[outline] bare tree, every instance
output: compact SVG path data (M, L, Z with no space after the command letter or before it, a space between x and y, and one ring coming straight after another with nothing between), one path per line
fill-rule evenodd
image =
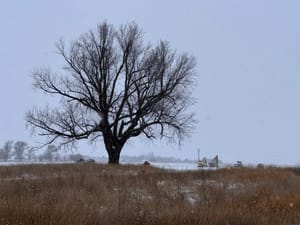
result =
M25 154L26 154L26 158L30 161L34 160L35 158L35 148L31 147L30 147L28 148L27 149L27 150Z
M24 155L25 151L29 149L29 147L27 143L23 141L17 141L16 143L15 141L14 147L14 151L15 159L18 160L22 161L24 159Z
M39 160L42 161L46 161L50 162L54 160L55 160L56 153L58 152L58 148L55 145L51 144L49 145L48 145L44 153L39 156Z
M11 155L13 147L13 141L9 141L5 142L3 147L0 150L0 160L7 161L8 161Z
M105 22L97 26L96 30L84 34L67 48L62 40L57 45L58 52L63 58L65 62L63 73L59 74L52 73L49 69L37 69L33 75L35 87L48 94L61 96L61 105L57 108L51 109L47 107L43 110L35 108L27 114L27 123L33 128L38 128L41 135L48 137L48 144L58 140L61 145L72 144L77 140L89 138L92 142L102 137L109 157L109 163L119 163L120 152L125 144L130 138L142 135L150 139L161 138L172 138L177 137L181 139L187 135L193 123L193 114L186 110L192 102L191 93L191 87L193 83L195 63L195 58L187 54L178 54L170 48L167 42L161 41L155 46L148 44L144 44L142 30L134 23L124 25L117 29Z

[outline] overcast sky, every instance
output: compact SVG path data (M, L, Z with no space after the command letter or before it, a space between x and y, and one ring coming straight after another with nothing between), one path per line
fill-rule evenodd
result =
M67 40L75 39L81 34L95 28L97 24L105 20L117 26L134 20L144 29L146 41L156 43L161 39L169 41L171 46L180 52L185 51L195 56L197 60L198 85L193 95L198 99L195 110L199 122L191 138L186 140L180 148L176 145L166 145L162 142L132 141L124 148L122 154L139 154L151 152L165 156L197 159L197 149L201 148L201 155L211 157L218 153L221 160L228 162L239 160L256 163L258 162L284 164L300 164L300 1L296 0L180 0L118 0L103 1L99 0L53 0L49 1L33 0L10 0L0 2L0 25L1 29L0 42L0 110L0 146L7 140L24 140L31 144L41 139L35 136L30 136L30 132L25 128L25 113L35 105L43 105L46 97L33 90L30 76L33 70L39 66L48 66L58 70L63 62L55 52L54 43L62 37ZM93 155L106 155L103 145L91 147ZM91 152L85 145L80 151Z

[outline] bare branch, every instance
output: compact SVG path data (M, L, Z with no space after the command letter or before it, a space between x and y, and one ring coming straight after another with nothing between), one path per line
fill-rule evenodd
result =
M59 96L61 105L54 109L46 108L42 110L35 108L26 115L27 124L34 129L38 130L40 135L48 137L48 142L59 141L63 144L72 144L81 139L89 139L93 141L99 138L103 138L105 146L111 160L118 158L121 150L128 139L142 135L150 139L161 138L172 138L176 137L180 140L189 134L194 122L193 115L187 110L189 105L194 104L191 96L194 79L195 58L186 54L178 54L164 41L159 42L157 46L144 44L142 31L136 23L130 23L117 29L105 22L97 26L96 31L90 31L71 43L68 48L62 40L56 44L58 52L62 57L65 63L62 73L58 74L52 73L50 69L38 69L33 73L34 86L47 94Z

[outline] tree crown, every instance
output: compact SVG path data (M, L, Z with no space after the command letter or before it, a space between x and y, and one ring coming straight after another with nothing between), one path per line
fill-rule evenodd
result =
M187 135L193 123L193 115L188 110L188 106L192 104L191 89L193 85L195 72L195 58L185 53L179 54L172 50L167 41L161 41L156 45L144 44L142 31L136 23L124 25L117 29L105 22L98 25L96 30L84 34L67 47L63 41L59 41L56 46L65 63L62 74L55 74L47 69L36 70L33 75L34 86L45 93L61 97L60 107L50 109L48 106L44 109L34 108L26 117L27 123L33 128L39 128L40 134L49 138L48 144L58 140L63 144L69 144L81 139L88 138L92 141L103 136L106 145L110 139L123 145L129 138L143 135L149 138L170 138L177 137L181 139Z

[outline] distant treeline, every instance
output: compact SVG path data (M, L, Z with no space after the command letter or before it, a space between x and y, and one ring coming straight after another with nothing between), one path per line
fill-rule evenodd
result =
M21 162L26 161L39 162L71 161L77 161L81 159L87 159L91 157L89 156L83 155L79 153L75 153L67 154L65 151L63 155L61 150L55 145L51 144L44 147L43 150L30 146L27 142L23 141L14 141L10 140L5 142L0 148L0 162L4 162L13 161ZM173 157L164 157L156 155L151 152L151 153L140 155L135 156L121 155L121 162L129 163L149 161L152 162L175 162L194 163L195 161L187 159L180 159ZM99 162L107 162L107 157L105 156L95 157L95 160Z
M11 141L6 141L0 149L0 161L4 162L11 161L19 161L17 162L26 161L49 161L47 162L56 161L75 161L84 157L80 154L61 154L58 147L54 145L48 145L42 150L37 151L37 148L30 146L27 142L23 141L16 141L9 140Z

